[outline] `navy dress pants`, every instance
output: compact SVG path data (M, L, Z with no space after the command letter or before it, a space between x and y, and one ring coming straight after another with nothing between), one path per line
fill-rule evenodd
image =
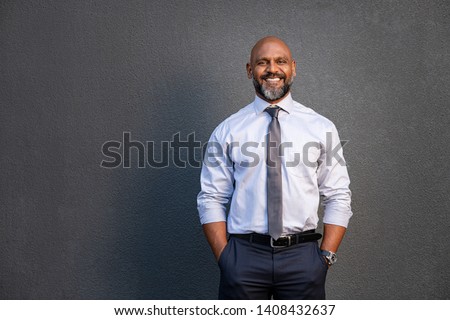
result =
M317 241L302 243L283 248L273 248L260 244L256 244L244 239L230 237L228 243L221 254L218 263L221 272L219 290L219 299L279 299L283 300L300 299L325 299L325 281L328 267L320 252Z

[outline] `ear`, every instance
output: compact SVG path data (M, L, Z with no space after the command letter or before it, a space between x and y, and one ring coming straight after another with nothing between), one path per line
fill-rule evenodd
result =
M295 78L296 74L296 61L294 60L292 60L292 68L293 72L292 70L292 74Z
M251 68L250 63L247 63L246 66L247 73L248 79L252 79L253 77L252 69Z

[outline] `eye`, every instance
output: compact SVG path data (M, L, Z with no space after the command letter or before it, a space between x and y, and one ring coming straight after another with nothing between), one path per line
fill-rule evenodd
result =
M266 61L258 61L257 64L258 65L262 66L267 64Z
M285 64L288 62L286 60L282 59L280 60L278 60L278 64Z

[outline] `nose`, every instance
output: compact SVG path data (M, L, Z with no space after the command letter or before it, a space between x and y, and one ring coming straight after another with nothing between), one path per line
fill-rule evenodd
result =
M278 67L275 61L274 62L273 60L269 62L267 69L268 72L272 73L276 73L278 71Z

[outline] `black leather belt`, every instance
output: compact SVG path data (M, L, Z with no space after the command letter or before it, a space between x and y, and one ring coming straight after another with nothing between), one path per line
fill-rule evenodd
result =
M247 240L253 243L261 244L275 248L279 248L288 247L297 244L307 242L315 241L319 240L322 236L320 233L316 233L315 230L308 230L303 232L289 235L283 236L275 240L269 235L265 235L256 233L244 234L230 234L230 237L234 237Z

